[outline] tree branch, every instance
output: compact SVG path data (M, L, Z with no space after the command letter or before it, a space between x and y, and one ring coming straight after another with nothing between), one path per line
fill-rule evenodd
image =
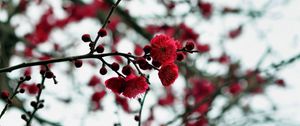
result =
M116 52L115 53L111 53L97 54L88 54L76 56L67 57L63 58L50 59L50 60L39 61L27 63L23 63L13 66L0 69L0 73L6 72L10 72L14 70L26 67L32 66L43 65L53 63L68 61L74 61L72 60L82 59L95 58L97 59L102 58L108 56L115 56L117 55L125 57L135 58L135 56L129 54Z

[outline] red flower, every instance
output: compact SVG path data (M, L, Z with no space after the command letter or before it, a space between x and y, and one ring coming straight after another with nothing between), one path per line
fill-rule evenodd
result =
M33 57L33 49L29 47L25 47L24 53L23 51L25 57Z
M35 27L35 31L33 33L25 35L25 39L31 43L31 44L36 45L37 45L46 41L49 37L49 35L54 26L52 22L54 21L53 13L52 8L50 8L43 14L40 20L36 26Z
M121 77L114 77L107 80L105 82L106 87L113 91L113 92L117 94L121 94L126 97L130 98L134 98L135 97L139 94L143 93L148 89L148 85L145 78L143 77L139 77L133 74L128 76L124 79Z
M167 93L165 97L162 97L158 100L158 104L162 106L166 106L171 105L174 103L175 99L175 97L171 89L169 88L167 88Z
M197 48L200 53L204 53L209 51L210 50L210 46L206 44L199 44L198 43Z
M95 93L91 96L91 100L94 102L98 102L105 96L106 92L104 90L100 92L93 92Z
M193 91L192 91L194 96L201 98L204 96L207 96L213 93L214 89L214 87L213 85L209 80L205 80L197 78L193 78L189 81L193 84Z
M123 95L129 98L133 98L137 96L139 94L143 93L148 89L148 85L145 78L141 76L139 77L136 76L132 74L133 75L127 76L128 78L129 76L128 81L126 77L126 86L125 89L123 93Z
M49 55L43 55L39 57L39 60L47 60L51 59L51 56Z
M261 84L266 82L266 79L258 73L255 75L255 76L257 83Z
M240 26L236 29L234 29L230 31L229 32L228 34L229 38L234 39L236 38L241 34L242 30L242 26Z
M33 95L38 93L39 92L39 88L36 86L38 85L32 84L28 86L27 89L29 94Z
M181 32L179 39L179 40L183 41L188 40L198 41L197 40L199 36L199 34L197 33L191 28L185 24L183 23L182 22L179 26L180 30L180 34Z
M264 89L261 87L257 87L251 90L249 91L254 94L258 94L263 93Z
M9 92L7 90L3 90L1 93L1 98L4 99L8 99L9 95Z
M94 77L93 75L88 84L90 86L95 86L100 83L101 83L100 77L99 79L98 77L94 75Z
M24 83L20 85L20 89L24 89L31 95L37 94L39 92L39 88L35 83L31 84L28 84Z
M135 45L134 54L138 56L141 56L143 53L143 48L139 45Z
M208 19L209 17L210 19L210 15L211 16L213 11L213 7L212 4L208 3L200 2L198 3L198 7L199 7L204 18Z
M120 105L121 105L121 106L125 112L130 112L131 111L128 103L127 99L119 96L117 94L115 98L116 98L116 103Z
M28 2L30 1L25 0L21 0L18 7L21 12L24 12L27 8Z
M218 58L219 63L224 64L230 63L230 57L228 55L224 54L222 55Z
M196 111L202 114L207 113L209 110L210 104L209 103L205 103L201 105L197 108L197 110Z
M119 24L121 19L119 18L121 17L114 16L110 18L110 23L108 23L108 29L113 30L111 31L115 31L117 28L118 24Z
M113 77L105 81L105 83L106 87L113 91L114 93L119 94L123 92L124 90L125 84L125 80L121 77Z
M234 95L235 95L239 94L242 90L242 88L241 84L237 83L234 83L230 85L229 88L229 92Z
M104 89L103 91L94 92L92 96L91 95L91 99L92 103L91 106L94 111L99 110L103 109L102 108L101 104L100 103L101 99L103 99L103 97L104 97L106 93Z
M151 41L151 56L153 59L154 60L158 61L163 64L173 63L175 61L176 57L176 43L173 39L166 35L156 35Z
M146 28L147 31L152 34L160 32L167 34L165 35L169 35L171 36L175 34L176 30L174 27L166 25L167 24L162 24L164 25L148 25Z
M177 49L182 49L183 47L181 42L177 40L176 39L175 44Z
M175 65L174 63L172 64L163 65L159 71L159 73L158 74L161 81L164 86L169 86L174 83L175 79L176 80L178 76L178 69L177 65Z
M24 71L24 76L30 76L32 72L31 68L29 67L27 67Z
M282 79L278 79L274 81L276 82L275 83L279 86L285 87L286 85L285 86L285 81Z

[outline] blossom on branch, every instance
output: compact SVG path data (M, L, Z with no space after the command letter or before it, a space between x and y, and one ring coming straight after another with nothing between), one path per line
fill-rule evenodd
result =
M158 35L154 37L151 41L151 52L150 52L152 59L158 61L162 64L164 64L173 63L176 59L176 41L170 37L162 34L163 35Z
M125 78L125 79L121 77L113 77L105 81L105 84L107 88L111 90L116 94L121 94L126 97L130 98L134 98L138 95L144 93L148 89L148 85L146 79L142 76L137 76L133 74L130 75Z
M176 64L172 63L173 64L167 64L162 66L161 69L160 69L158 74L161 81L164 86L169 86L174 83L178 76L178 68Z

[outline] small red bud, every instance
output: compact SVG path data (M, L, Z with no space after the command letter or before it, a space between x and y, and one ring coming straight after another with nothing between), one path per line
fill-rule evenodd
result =
M148 63L145 59L146 58L139 58L137 59L136 60L136 61L139 66L142 70L145 70L150 69L150 65Z
M111 64L111 66L112 70L117 71L119 70L119 64L115 62Z
M75 60L74 64L76 68L80 68L81 67L83 63L82 64L82 60Z
M83 40L81 41L87 42L91 42L91 39L89 34L83 34L81 38Z
M45 69L41 69L40 72L41 75L44 75L46 71Z
M200 44L196 46L198 47L197 48L200 53L204 53L209 51L210 50L210 46L206 44Z
M25 114L22 114L21 117L23 120L27 121L27 118Z
M18 91L21 93L24 93L25 91L26 90L22 88Z
M135 115L134 117L135 121L139 121L140 120L140 116L139 115Z
M166 6L170 9L174 9L175 7L175 3L172 1Z
M103 66L100 70L101 71L99 71L101 75L105 75L107 73L107 69Z
M99 53L103 53L104 51L104 46L103 45L99 45L98 47L97 45L96 52Z
M41 104L37 107L40 109L44 107L44 104Z
M1 93L1 98L4 99L8 99L9 95L9 92L7 90L3 90Z
M161 65L162 64L158 61L154 60L152 61L152 65L156 67L160 67Z
M191 50L193 50L195 46L193 41L188 41L186 44L185 48L190 51Z
M106 30L102 28L102 30L101 28L98 32L98 35L101 37L103 37L107 35L107 31Z
M50 71L46 71L45 73L45 77L49 79L53 77L55 75Z
M130 75L131 74L131 70L132 70L130 66L128 65L127 65L123 67L122 72L124 75Z
M177 52L177 57L176 57L178 61L182 61L184 58L184 54L180 52L178 54Z
M141 56L143 53L143 48L139 45L135 45L134 54L138 56Z
M150 53L151 49L151 46L147 45L143 48L143 49L145 53L145 54Z
M38 107L37 106L37 102L33 101L29 104L34 108Z
M279 80L275 80L275 83L279 86L280 86L284 87L285 85L285 81L282 79L277 79Z
M26 82L27 81L31 80L31 76L30 75L26 75L25 78Z
M136 59L136 61L137 64L143 64L148 62L144 59L146 58L140 58L142 57Z

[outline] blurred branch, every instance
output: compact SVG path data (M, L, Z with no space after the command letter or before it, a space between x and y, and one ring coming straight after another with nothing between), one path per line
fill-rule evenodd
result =
M300 53L286 60L283 60L276 64L273 64L271 65L273 69L274 68L276 70L278 70L283 67L292 63L293 63L300 58Z
M9 66L9 62L12 55L13 54L16 43L21 39L16 36L14 32L14 30L9 24L10 20L14 14L15 15L18 12L17 9L13 9L14 10L9 13L9 17L7 21L2 23L1 21L0 24L0 56L1 54L0 61L0 67L2 68L8 66ZM5 90L9 91L9 93L13 94L13 89L9 87L10 81L10 80L5 73L0 72L0 90ZM11 99L12 108L13 107L15 107L25 112L27 112L26 111L23 106L23 101L22 101L16 97L15 97ZM43 124L48 124L54 126L61 126L57 123L54 123L46 120L37 116L32 117L34 118L39 122ZM9 10L10 8L11 10L13 6L9 6ZM8 111L8 106L7 109Z
M9 65L9 62L14 50L14 48L18 40L18 39L14 32L14 29L8 24L9 20L8 21L3 23L1 21L0 24L0 56L1 54L0 61L0 67L4 67ZM13 94L13 89L9 86L10 84L10 80L5 73L0 73L0 90L5 90L9 91L10 94ZM11 102L12 102L13 105L18 107L19 108L23 107L22 106L22 102L19 99L15 98L13 98Z
M230 80L228 81L222 85L217 88L212 94L207 97L204 98L204 99L197 103L193 106L190 108L186 110L187 111L183 113L178 115L174 118L166 123L165 124L165 125L169 125L173 123L177 120L181 118L183 118L183 119L190 115L192 113L202 105L206 103L207 102L214 100L221 92L223 88L224 87L229 86L227 85L231 84L232 80Z
M271 52L271 48L269 47L268 47L264 54L263 54L256 65L256 70L259 69L259 68L263 62L264 62L267 57Z
M211 95L205 98L199 102L195 104L192 108L185 110L187 111L183 113L178 115L173 119L166 123L165 125L169 125L173 123L177 120L181 118L184 119L188 116L198 108L205 103L216 98L216 96L218 96L220 94L223 87L229 86L229 84L234 80L228 80L228 81L223 84L224 85L219 86L215 92ZM220 119L226 111L227 111L234 105L239 101L242 96L242 94L238 95L240 96L234 97L234 99L224 107L223 108L221 113L217 118L216 116L216 120ZM287 60L284 60L277 64L275 64L271 65L271 68L273 68L277 69L293 62L297 60L296 59L300 58L300 54L297 55ZM243 92L246 93L247 93L255 88L260 86L259 84L255 84L257 85L247 87L247 89ZM265 54L262 56L260 61L257 66L264 60L266 56L269 52L269 50L267 50ZM270 81L275 78L269 76L268 81ZM240 79L245 78L247 77L240 77ZM265 71L260 71L263 72Z
M36 101L31 101L31 106L33 107L33 111L31 112L26 112L28 115L29 119L27 118L25 114L24 114L21 116L23 120L27 121L26 122L26 126L31 126L31 122L35 115L38 110L43 108L44 106L44 101L46 100L41 99L41 96L42 92L45 88L44 84L46 77L46 72L42 74L41 75L42 79L40 84L38 85L37 85L39 89L38 92L37 96L36 97ZM47 69L47 71L50 71L47 65L45 65Z

